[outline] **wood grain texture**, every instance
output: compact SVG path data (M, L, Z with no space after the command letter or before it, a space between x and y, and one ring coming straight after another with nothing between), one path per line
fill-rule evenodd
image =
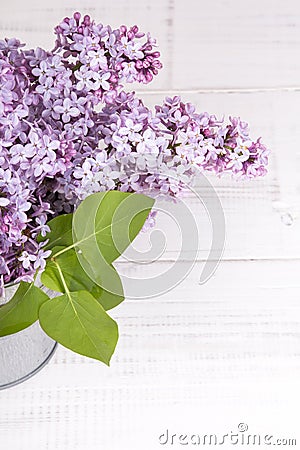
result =
M1 3L0 34L18 35L31 46L39 46L51 47L53 38L52 29L64 15L69 15L76 10L90 13L99 21L117 26L124 23L130 25L136 23L145 31L149 30L157 37L162 53L165 70L155 82L152 88L170 88L182 90L190 88L233 88L299 86L300 72L300 62L298 57L300 46L300 14L298 0L288 0L281 2L253 0L247 3L234 0L218 0L214 2L205 2L201 0L140 0L117 0L113 2L96 2L92 0L73 0L66 3L56 0L47 4L32 0L25 2L18 0Z
M223 205L226 222L226 246L223 260L212 278L204 286L198 283L211 243L211 227L204 209L195 195L187 195L184 200L193 213L200 233L198 262L182 283L156 298L139 300L130 299L111 313L120 322L120 341L110 369L60 347L51 363L32 380L9 390L0 392L0 436L2 447L11 450L112 450L159 449L158 437L168 427L178 432L200 432L235 431L239 422L249 423L249 429L300 440L298 418L300 383L300 308L299 304L300 236L299 171L300 64L298 55L300 46L300 8L297 0L240 2L236 0L219 0L215 2L171 0L96 2L92 0L72 0L67 3L12 0L0 6L0 33L2 37L16 35L30 46L40 45L50 49L53 41L52 28L63 17L78 9L94 16L97 20L114 25L137 23L158 38L165 68L152 85L137 89L149 107L161 101L165 95L180 94L199 108L220 115L238 115L250 122L253 136L262 136L272 151L269 175L261 180L239 184L230 179L209 177ZM139 265L120 260L117 266L125 280L149 278L168 270L177 258L180 250L180 237L174 223L162 215L157 223L167 236L166 249L156 263ZM136 249L147 249L149 236L145 234L136 241ZM197 185L197 192L208 202L211 193ZM289 213L294 219L291 225L285 225L284 221ZM184 256L188 261L189 251Z

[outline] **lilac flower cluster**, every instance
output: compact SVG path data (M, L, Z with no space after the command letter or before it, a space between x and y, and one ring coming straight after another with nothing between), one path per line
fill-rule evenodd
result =
M44 268L49 252L44 250L44 244L37 241L38 234L45 235L48 230L47 221L58 214L73 211L81 200L92 193L110 189L176 197L186 184L190 184L197 171L210 171L218 174L229 173L237 177L248 178L265 175L269 152L260 140L250 140L248 126L238 118L231 118L228 124L206 113L197 113L191 103L184 104L179 97L168 98L151 112L134 93L125 92L122 84L131 82L149 83L162 67L154 40L140 32L136 25L129 29L123 26L115 30L92 21L89 16L82 17L76 12L73 17L64 19L56 28L56 44L52 53L41 49L25 50L17 39L0 40L0 285L21 280L31 280L36 272Z
M248 126L238 118L230 118L229 125L205 113L197 114L193 105L182 103L179 97L166 98L162 106L157 106L154 114L146 106L132 94L121 93L115 100L115 104L105 106L99 114L97 122L99 126L97 148L88 147L86 154L74 159L74 167L64 175L65 188L64 195L81 199L95 192L108 189L118 189L122 191L149 192L153 195L177 196L186 185L190 184L198 171L209 171L219 174L229 173L239 178L251 178L265 174L269 152L259 139L255 142L250 140Z

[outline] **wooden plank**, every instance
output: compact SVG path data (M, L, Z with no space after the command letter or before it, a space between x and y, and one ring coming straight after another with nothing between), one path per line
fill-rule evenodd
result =
M295 56L299 51L300 45L300 12L297 0L288 0L284 2L275 2L271 0L253 0L249 2L238 2L234 0L219 0L215 2L203 2L195 0L175 0L174 15L174 53L175 61L172 74L172 87L179 89L193 88L232 87L267 87L292 86L299 85L300 63Z

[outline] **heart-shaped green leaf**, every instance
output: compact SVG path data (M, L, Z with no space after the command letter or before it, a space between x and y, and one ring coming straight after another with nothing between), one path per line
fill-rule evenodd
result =
M16 292L10 301L0 307L0 337L18 332L32 325L38 318L38 312L41 305L50 298L40 289L32 283L21 282Z
M93 281L104 289L115 295L119 294L115 280L116 276L111 264L130 244L141 229L154 203L153 199L143 195L126 193L115 191L110 191L94 194L88 197L83 201L74 214L73 223L73 240L77 250L77 256L84 270Z
M74 292L84 290L90 292L103 307L106 310L114 308L124 300L123 289L120 278L113 266L112 269L114 276L113 282L114 288L114 294L103 289L89 278L79 262L76 253L74 249L70 249L55 258L48 259L44 272L41 275L41 282L47 287L52 290L64 293L66 292L62 280L59 269L60 268L65 282L69 291ZM55 247L52 251L53 254L59 253L65 247ZM101 273L99 273L99 280L101 277Z
M64 346L82 355L96 359L103 362L108 365L118 340L118 328L116 322L108 315L100 304L89 292L82 291L76 292L69 292L61 296L51 299L43 304L39 311L39 317L40 323L45 332L52 338Z
M127 193L116 191L109 191L94 194L86 198L80 205L74 214L73 223L73 242L84 252L86 257L90 254L90 247L88 253L83 251L92 244L97 243L102 257L109 265L121 255L137 236L144 224L154 203L153 199L147 196L140 194Z

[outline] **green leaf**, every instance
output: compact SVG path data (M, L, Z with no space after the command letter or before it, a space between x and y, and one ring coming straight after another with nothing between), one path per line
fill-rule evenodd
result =
M94 244L95 238L102 256L105 261L110 264L120 256L137 236L144 224L154 203L153 199L141 194L126 193L117 191L109 191L93 194L85 199L74 213L73 224L73 239L74 243L78 243L78 247L84 252L86 245ZM85 252L85 256L90 254Z
M83 201L74 214L73 223L73 239L77 252L77 256L83 268L90 278L104 289L109 292L115 295L119 295L116 273L111 264L130 244L141 229L153 205L154 200L143 195L126 193L115 191L110 191L94 194L88 197Z
M41 280L43 284L52 290L64 293L66 292L60 274L58 267L59 266L64 278L66 284L69 291L74 292L83 290L90 292L103 307L106 310L114 308L124 300L123 290L121 280L113 266L112 269L115 273L114 282L114 292L118 291L118 293L111 293L103 289L89 278L79 262L74 249L70 249L53 259L50 258L47 262L45 270L41 275ZM65 247L56 247L52 249L53 254L57 253ZM101 278L101 272L98 277Z
M41 305L50 298L40 289L32 283L21 282L16 292L10 301L0 307L0 337L18 332L32 325L38 318L38 312Z
M71 292L49 300L42 305L39 311L39 317L40 323L45 332L52 338L64 346L82 355L96 359L103 362L108 365L118 340L118 328L116 323L105 311L96 299L89 293L85 291L79 291L77 292Z
M43 238L40 234L37 241L40 242L49 239L49 241L45 247L45 249L52 249L56 246L64 246L66 247L72 245L73 241L72 236L72 226L73 214L64 214L58 216L47 223L50 228L50 232Z

